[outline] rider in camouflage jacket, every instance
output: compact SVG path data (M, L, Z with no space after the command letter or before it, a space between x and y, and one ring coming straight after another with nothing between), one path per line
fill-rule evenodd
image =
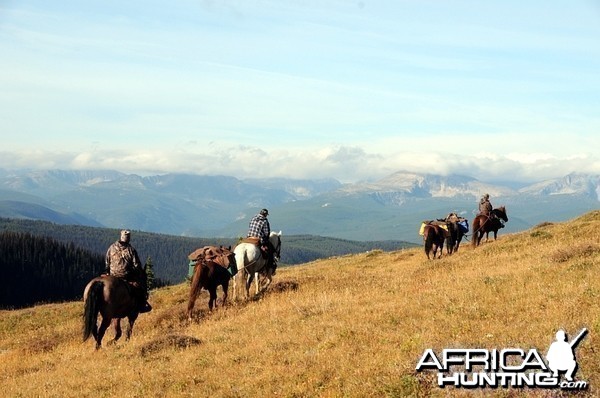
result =
M479 214L482 214L487 216L491 216L493 207L489 200L489 194L485 193L482 197L479 202Z
M109 275L123 279L129 282L134 282L140 293L138 299L140 302L140 312L147 312L151 310L150 304L146 301L148 297L146 276L146 272L139 259L137 252L130 243L130 231L123 230L118 241L114 242L108 249L106 253L105 264L106 267L105 272Z

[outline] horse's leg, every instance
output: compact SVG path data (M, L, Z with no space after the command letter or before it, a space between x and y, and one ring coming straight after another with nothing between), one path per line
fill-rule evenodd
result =
M258 272L256 272L254 273L255 283L255 295L258 295L260 292L260 276Z
M239 276L243 271L244 270L240 270L237 274L232 277L233 283L232 290L233 296L233 300L235 301L237 300L239 296L238 292L239 288L239 284L238 280Z
M101 347L101 342L107 329L110 325L111 321L111 318L110 318L103 316L102 321L97 333L96 340L96 349L102 348Z
M226 301L228 296L228 292L229 280L227 280L223 282L222 286L223 292L222 306L223 308L226 304Z
M108 344L114 344L119 340L122 335L121 322L120 318L114 318L111 323L115 331L115 336L112 341Z
M247 269L245 265L240 266L240 264L246 264L245 262L239 263L238 261L238 271L236 275L232 277L233 281L233 299L236 301L242 300L242 298L248 298L245 295L245 289L248 276ZM237 262L237 256L236 259Z
M248 299L250 298L250 289L252 282L254 278L254 273L248 273L248 275L245 286L245 298Z
M95 341L99 340L98 339L98 328L97 323L93 325L92 330L92 336L93 336Z
M211 286L208 290L209 290L209 304L208 302L209 310L212 311L213 310L214 304L217 298L216 287L217 289L216 284L215 286Z
M128 316L128 327L126 331L126 341L129 341L131 337L133 329L133 327L138 315L136 312L134 315L132 315Z
M191 290L187 308L187 316L189 321L193 320L192 319L192 314L196 299L197 299L197 293L195 290Z
M266 274L266 279L267 281L265 285L262 290L265 291L266 291L272 282L272 269L269 269Z

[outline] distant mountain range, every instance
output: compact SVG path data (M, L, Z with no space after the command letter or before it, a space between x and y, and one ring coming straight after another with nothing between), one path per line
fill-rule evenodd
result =
M509 221L504 232L519 231L543 221L562 221L600 207L600 175L571 174L558 179L543 181L517 189L509 187L516 184L490 184L469 177L457 175L444 176L400 171L377 181L345 184L333 179L297 180L280 178L240 180L234 177L181 174L142 176L114 171L16 170L0 170L0 217L35 219L57 223L132 229L182 236L211 237L237 237L245 234L249 218L261 207L269 208L272 228L288 234L309 234L356 240L402 240L419 243L418 226L422 220L444 217L448 212L455 211L471 220L478 198L484 193L489 193L493 204L507 206Z

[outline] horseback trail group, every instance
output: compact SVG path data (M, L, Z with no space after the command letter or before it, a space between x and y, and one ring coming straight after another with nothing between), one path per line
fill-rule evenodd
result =
M423 236L425 254L429 259L443 256L442 255L444 244L446 244L446 250L448 255L458 251L462 238L468 236L469 228L469 224L467 219L463 217L459 217L456 213L452 212L445 218L423 221L420 228L419 234ZM484 194L479 202L479 212L473 220L472 225L471 244L478 247L485 233L486 238L486 242L489 238L489 233L493 232L496 241L498 229L504 228L504 223L509 221L504 205L494 209L489 200L489 194Z
M250 220L247 237L241 240L234 248L221 246L207 246L200 248L189 254L191 283L190 293L186 315L191 322L193 308L201 289L209 290L209 311L216 305L217 289L220 285L223 290L222 306L226 302L230 280L234 279L233 291L235 299L242 298L249 299L251 283L256 282L256 296L268 288L276 271L281 249L281 232L276 233L271 231L268 219L268 209L263 209ZM130 243L130 231L123 230L118 241L112 244L107 251L105 273L91 280L84 289L83 342L93 336L96 343L96 350L100 348L103 337L108 327L112 325L115 331L115 336L111 343L116 342L122 335L120 322L122 318L128 318L127 341L131 336L133 326L139 314L151 311L152 308L148 302L147 276L145 268L140 262L138 254ZM102 318L98 327L99 314Z
M268 209L263 209L250 220L247 236L234 247L206 246L198 249L188 255L190 270L191 284L186 316L191 321L195 301L203 288L209 292L208 310L215 308L217 297L217 289L220 285L223 291L222 306L227 302L229 282L233 279L234 299L249 299L252 281L256 284L255 294L259 295L268 288L276 271L281 249L281 232L277 233L271 231L268 219ZM105 273L89 282L84 291L83 341L93 336L96 343L96 349L100 349L103 336L111 324L115 331L114 344L122 335L120 321L124 318L128 319L126 339L130 338L134 324L139 314L153 310L148 301L147 277L145 268L140 262L137 252L130 243L130 231L123 230L118 240L107 249ZM468 220L451 212L446 218L422 222L420 233L423 237L427 257L440 257L445 242L448 255L457 251L461 241L469 230ZM508 220L504 206L494 209L489 201L489 195L485 194L479 204L479 213L473 220L472 245L479 245L483 235L493 231L495 240L497 232ZM99 314L102 321L98 327Z

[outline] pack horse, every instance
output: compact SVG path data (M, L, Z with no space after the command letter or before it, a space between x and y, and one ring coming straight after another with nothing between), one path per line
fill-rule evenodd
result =
M217 296L217 288L221 285L223 292L222 306L226 305L226 300L228 296L228 288L231 277L237 273L235 254L231 251L231 247L215 246L206 246L191 253L188 258L194 268L191 281L190 294L188 302L187 313L188 319L191 320L194 304L202 288L209 291L209 301L208 306L211 311L216 304Z

